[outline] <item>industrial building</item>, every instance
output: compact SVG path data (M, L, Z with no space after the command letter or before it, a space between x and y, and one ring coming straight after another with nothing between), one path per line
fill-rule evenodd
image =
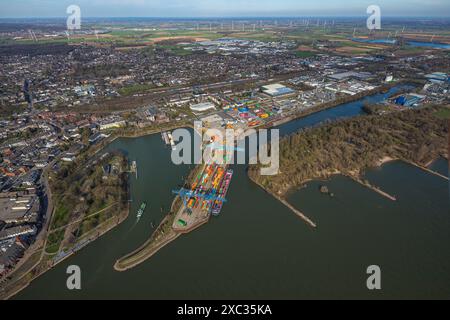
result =
M190 106L190 109L194 112L205 112L209 110L215 110L216 108L214 104L210 102L205 102L203 103L195 104Z
M38 215L40 207L40 202L38 196L23 196L25 197L11 198L0 198L0 220L9 223L13 223L28 222L33 219L35 219Z
M394 99L394 102L395 104L407 107L412 107L416 106L422 102L425 98L425 96L411 93L411 94L402 95Z
M440 72L434 72L436 73L429 74L425 76L430 82L439 83L441 83L449 81L450 79L448 74Z
M126 122L122 120L118 121L116 121L101 123L99 126L99 127L101 131L106 130L122 128L126 126Z
M295 93L295 91L283 85L279 84L270 84L272 85L267 85L262 87L261 90L264 93L270 96L275 97L291 94Z
M23 225L21 226L14 227L0 231L0 241L1 241L13 238L20 236L31 235L35 235L37 232L37 228L34 226Z
M356 72L350 71L348 72L338 73L330 75L328 77L333 80L337 81L341 81L351 79L363 80L367 80L373 77L372 73L366 72Z

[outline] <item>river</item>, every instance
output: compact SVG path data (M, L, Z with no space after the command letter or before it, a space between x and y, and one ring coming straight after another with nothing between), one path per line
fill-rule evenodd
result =
M447 181L400 162L388 163L381 169L368 170L367 179L400 198L397 202L392 202L344 177L336 176L326 183L335 195L334 199L320 194L317 189L322 182L312 182L306 188L292 194L289 201L319 224L317 230L312 229L280 203L268 195L247 178L244 166L234 166L235 174L221 216L211 219L210 223L170 244L144 263L126 272L119 273L113 270L113 264L121 256L135 249L148 239L152 231L151 223L157 224L173 200L171 190L176 189L189 171L189 166L174 166L170 160L170 150L164 146L159 134L132 139L118 139L108 148L125 150L131 160L137 160L139 166L138 179L131 177L132 202L130 217L121 225L36 280L27 288L17 295L16 299L238 299L385 298L450 298L450 219ZM316 125L324 121L361 114L363 101L339 106L281 126L281 134L288 134L304 127ZM366 268L373 264L380 265L382 272L382 292L372 292L366 289ZM69 265L79 265L82 271L82 291L69 291L66 287L66 270ZM148 208L140 222L136 224L136 212L142 200L148 202ZM386 95L377 95L371 98L380 102Z

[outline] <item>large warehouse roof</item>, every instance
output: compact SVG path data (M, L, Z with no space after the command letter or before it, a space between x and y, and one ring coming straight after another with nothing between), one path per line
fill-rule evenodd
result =
M215 105L214 104L209 102L204 102L206 103L203 103L192 105L190 107L192 111L199 112L203 112L211 109L215 109Z
M279 84L270 84L272 85L267 85L262 87L262 91L267 94L271 96L279 96L293 93L295 92L291 89L283 85Z

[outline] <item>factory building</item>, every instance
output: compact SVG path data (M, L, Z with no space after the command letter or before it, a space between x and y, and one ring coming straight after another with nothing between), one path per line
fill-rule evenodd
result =
M295 91L283 85L279 84L270 84L272 85L267 85L262 87L261 90L264 93L272 97L277 97L285 95L287 95L295 93Z
M203 103L195 104L190 106L190 109L194 112L205 112L209 110L215 110L216 108L214 104L210 102L205 102Z

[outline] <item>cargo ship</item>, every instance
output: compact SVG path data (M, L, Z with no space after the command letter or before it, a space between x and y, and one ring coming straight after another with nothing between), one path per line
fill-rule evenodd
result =
M144 202L143 202L140 207L140 208L137 213L137 219L140 220L145 211L147 204Z
M233 174L233 170L229 169L231 170L227 170L227 171L224 178L222 182L218 193L218 197L224 199L226 195L230 185ZM212 215L217 217L220 213L222 209L223 205L223 201L217 200L213 203L212 210Z

